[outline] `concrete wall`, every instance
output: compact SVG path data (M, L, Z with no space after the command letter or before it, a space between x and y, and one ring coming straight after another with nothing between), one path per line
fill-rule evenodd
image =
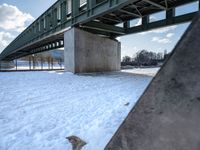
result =
M65 70L71 72L75 73L94 72L115 71L119 71L120 69L121 53L121 46L120 42L106 38L101 37L78 29L76 28L72 28L72 29L66 32L64 36L65 54Z
M64 34L64 59L65 69L66 71L75 73L75 31L76 30L72 29L68 31Z
M200 36L200 15L199 13L189 28L175 48L172 54L168 60L150 84L135 106L131 111L128 116L113 137L104 150L200 150Z

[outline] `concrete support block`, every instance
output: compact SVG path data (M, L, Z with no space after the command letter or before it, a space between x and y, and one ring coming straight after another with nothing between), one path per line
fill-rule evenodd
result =
M105 150L200 150L200 36L200 14L193 20L193 21L189 28L177 45L170 57L150 84L146 90L120 127L106 147Z
M89 33L76 28L71 29L65 33L64 37L64 41L65 57L64 56L65 62L65 70L69 72L78 73L98 72L113 71L118 71L120 70L121 50L121 44L117 40L113 40Z

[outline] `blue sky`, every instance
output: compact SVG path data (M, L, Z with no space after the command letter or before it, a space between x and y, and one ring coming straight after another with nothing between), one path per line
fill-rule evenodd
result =
M1 0L0 3L1 4L5 3L10 5L17 6L17 8L23 12L29 13L30 14L35 18L39 17L43 12L49 8L52 4L56 2L56 0L27 0L29 1L25 0Z
M0 3L0 52L26 27L38 17L53 4L57 0L28 0L30 1L24 0L1 0ZM185 23L187 24L183 24L155 30L148 32L136 34L125 36L119 38L122 44L122 57L126 55L132 56L138 51L143 49L150 50L156 52L164 52L164 50L171 51L186 29L190 23ZM189 5L180 7L176 11L176 15L184 14L186 12L190 12L195 11L199 8L197 2ZM155 21L159 19L162 19L165 14L161 12L161 13L151 15L150 20ZM132 24L138 24L141 20L137 20L132 22Z

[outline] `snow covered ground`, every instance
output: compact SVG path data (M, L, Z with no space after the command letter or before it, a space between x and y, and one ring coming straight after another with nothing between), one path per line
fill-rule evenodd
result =
M160 67L155 67L153 68L138 68L130 69L122 70L122 72L133 73L133 74L144 75L151 76L155 76L158 71L159 71Z
M71 150L71 145L65 138L66 136L75 135L85 140L88 144L82 150L102 150L113 135L128 113L153 77L135 75L124 72L107 73L76 75L69 73L50 71L52 72L20 72L0 73L0 150ZM125 106L126 103L130 103L130 105Z

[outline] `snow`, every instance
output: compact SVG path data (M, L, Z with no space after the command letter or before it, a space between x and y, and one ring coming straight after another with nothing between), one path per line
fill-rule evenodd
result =
M71 150L71 144L64 138L71 135L75 135L86 141L88 143L82 150L102 150L109 141L147 86L153 77L134 75L133 74L124 72L87 74L77 75L69 73L50 71L52 72L14 72L0 73L0 146L0 150L7 150ZM128 106L124 105L129 102Z
M153 68L138 68L130 69L122 70L122 72L133 73L133 74L144 75L151 76L155 76L158 71L159 71L160 67L155 67Z

